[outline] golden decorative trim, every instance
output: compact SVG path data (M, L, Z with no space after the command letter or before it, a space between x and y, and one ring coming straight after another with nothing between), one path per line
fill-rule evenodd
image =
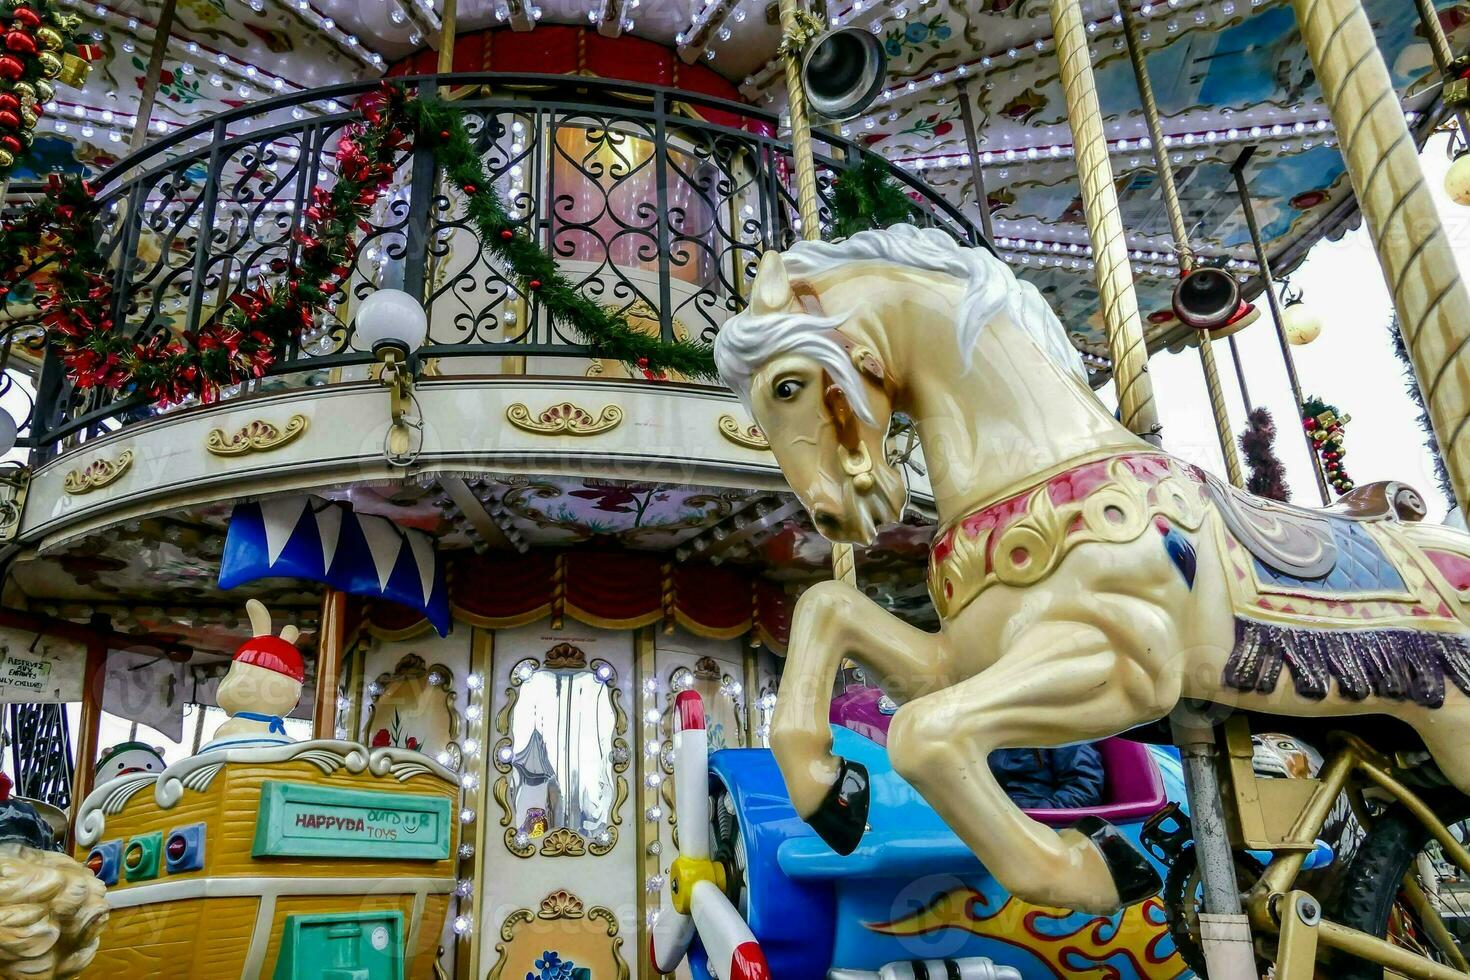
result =
M586 655L582 650L569 643L563 643L557 645L547 652L544 666L549 669L581 669L587 666Z
M306 431L309 421L303 414L293 414L283 429L263 419L253 420L227 438L224 430L216 428L210 430L206 437L205 449L215 456L230 457L245 455L256 452L268 452L282 447L293 441Z
M508 407L506 417L511 424L524 431L542 435L590 436L611 430L619 425L623 418L623 411L618 405L605 405L597 416L570 402L563 402L549 407L533 417L529 408L523 403L517 402Z
M753 424L743 428L740 423L732 414L722 414L718 421L719 432L729 441L743 447L757 451L770 451L769 441L759 426Z
M1123 457L1108 463L1108 480L1081 498L1058 504L1052 500L1049 479L1031 490L1024 513L997 531L986 527L975 534L967 533L962 519L948 537L950 550L943 560L931 563L928 578L929 592L941 619L949 619L973 601L984 589L997 582L1014 587L1028 586L1047 578L1077 545L1090 542L1125 543L1137 539L1160 516L1187 530L1197 530L1208 511L1199 486L1183 477L1171 465L1171 474L1150 485L1133 473Z
M133 450L129 449L123 451L115 461L104 458L98 458L84 468L67 472L63 482L63 488L66 493L72 495L82 495L107 486L117 481L128 471L134 458Z
M566 856L580 856L586 853L587 846L585 838L569 828L563 827L554 830L542 837L540 851L541 855L549 857Z
M549 895L541 901L538 916L547 920L583 918L585 914L583 902L576 896L564 890L559 890Z

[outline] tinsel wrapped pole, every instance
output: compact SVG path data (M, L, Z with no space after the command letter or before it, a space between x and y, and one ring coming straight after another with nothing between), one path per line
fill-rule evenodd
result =
M1418 151L1361 0L1292 0L1303 38L1341 141L1340 149L1379 258L1461 508L1470 502L1470 346L1465 343L1466 324L1470 324L1470 300L1418 160Z
M1150 136L1156 171L1179 260L1179 275L1186 276L1194 269L1194 257L1184 219L1159 113L1129 1L1124 0L1119 5L1127 47ZM1218 440L1230 482L1237 487L1245 485L1242 469L1236 453L1233 434L1209 331L1199 330L1199 352Z
M1268 301L1295 405L1300 410L1304 400L1293 357L1283 323L1283 312L1276 291L1272 285L1273 279L1270 262L1260 230L1244 172L1255 147L1248 146L1237 158L1232 167L1238 195L1255 253L1261 279L1265 286L1263 293ZM1330 496L1324 476L1319 466L1315 445L1308 434L1304 432L1305 441L1322 504L1330 503Z
M1080 0L1052 0L1051 10L1060 76L1065 96L1085 214L1096 267L1101 302L1122 422L1129 430L1156 445L1160 444L1158 415L1147 365L1148 357L1104 128Z

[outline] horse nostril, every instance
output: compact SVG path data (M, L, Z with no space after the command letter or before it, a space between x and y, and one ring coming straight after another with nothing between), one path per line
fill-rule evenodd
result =
M822 533L827 534L840 529L840 521L834 514L826 510L819 509L814 511L813 516L814 522Z

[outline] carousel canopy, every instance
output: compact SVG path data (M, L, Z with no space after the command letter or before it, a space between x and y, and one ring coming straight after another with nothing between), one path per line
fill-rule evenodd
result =
M974 109L987 199L999 251L1041 287L1086 350L1104 352L1096 292L1046 0L838 0L826 9L830 23L870 28L890 58L885 90L867 114L839 125L840 132L923 178L975 218L979 208L962 121L961 101ZM1288 271L1316 240L1341 233L1357 219L1334 128L1288 4L1280 0L1142 0L1135 8L1189 226L1200 255L1247 280L1256 269L1229 168L1247 146L1257 150L1248 170L1252 194L1277 272ZM438 43L443 0L178 0L151 125L156 135L169 134L222 111L264 99L384 74ZM551 69L678 85L678 65L698 64L730 81L744 98L769 109L783 102L775 5L747 0L458 0L459 68L501 70L497 61L539 59ZM1187 334L1168 313L1177 266L1115 0L1083 3L1141 302L1153 346L1178 343ZM39 126L37 151L20 181L58 168L99 170L125 154L162 5L138 0L69 4L100 36L104 54L82 91L60 85L56 105ZM1406 112L1421 140L1437 119L1438 77L1412 2L1365 0ZM585 43L568 47L553 25L576 25L595 38L634 37L666 47L668 60L603 55L589 65ZM1470 2L1435 0L1456 50L1469 38ZM489 29L501 32L493 46L474 36Z

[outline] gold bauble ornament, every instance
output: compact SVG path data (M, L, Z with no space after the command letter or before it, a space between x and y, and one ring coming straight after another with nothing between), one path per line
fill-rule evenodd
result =
M19 81L14 83L11 89L18 98L24 103L36 103L38 95L38 90L32 83L24 81Z
M57 78L63 70L62 59L52 52L44 51L36 56L43 75L49 79Z
M60 51L64 45L64 39L58 31L49 27L39 27L34 33L35 38L43 49L51 51Z
M0 148L0 168L9 168L14 164L15 159L12 153L8 149Z
M1291 345L1298 346L1309 344L1319 336L1322 330L1322 322L1313 310L1303 302L1289 303L1282 312L1282 326Z
M32 91L33 95L40 104L46 104L52 101L55 97L55 88L53 84L43 79L36 82Z
M1447 195L1454 203L1465 206L1470 206L1470 154L1462 154L1455 159L1446 173L1444 180L1444 188Z
M32 107L22 105L20 112L20 117L24 126L28 129L34 129L38 123L39 117Z

